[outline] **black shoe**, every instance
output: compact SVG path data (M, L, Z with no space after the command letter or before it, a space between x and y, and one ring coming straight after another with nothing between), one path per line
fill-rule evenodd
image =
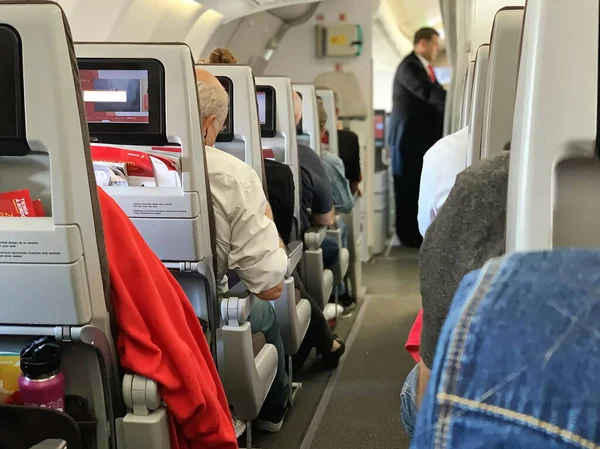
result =
M347 293L344 294L339 296L338 297L338 304L345 308L346 309L354 307L352 309L356 308L356 301Z
M283 425L284 419L289 407L289 402L284 408L274 413L265 413L261 411L258 416L254 421L256 427L266 432L275 433L279 431Z
M324 370L331 370L335 369L339 366L339 362L346 349L345 344L338 335L334 335L334 340L338 342L340 346L335 352L331 352L322 355L321 363Z

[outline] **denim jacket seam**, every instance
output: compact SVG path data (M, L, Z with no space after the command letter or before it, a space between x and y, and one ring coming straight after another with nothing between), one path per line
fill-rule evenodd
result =
M443 391L437 395L444 394L447 390L451 395L453 387L456 385L456 376L461 367L461 360L472 320L481 302L486 296L493 281L498 273L502 262L501 257L490 261L485 265L469 298L466 302L463 313L462 313L454 331L452 332L449 344L448 356L444 364L444 377L441 383ZM440 407L439 418L435 438L436 442L435 447L442 449L446 447L448 442L447 435L447 430L451 424L453 408L445 403L440 403Z
M600 445L577 434L561 427L538 418L495 405L480 402L454 395L441 392L437 394L437 401L441 404L446 405L450 410L462 408L462 411L467 410L479 412L486 416L491 416L509 421L552 436L559 438L563 441L576 444L585 449L600 449Z

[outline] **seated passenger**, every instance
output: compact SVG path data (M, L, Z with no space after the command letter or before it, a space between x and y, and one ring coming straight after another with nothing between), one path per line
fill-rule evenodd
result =
M334 201L334 205L336 212L345 213L350 213L354 206L354 199L350 189L349 183L346 179L344 165L341 159L337 156L329 151L328 147L324 147L321 156L323 166L328 177ZM346 317L356 306L356 302L347 292L344 278L344 281L335 287L337 290L339 304L344 307ZM321 140L323 140L327 132L326 126L328 117L323 104L322 98L317 97L318 111L318 119L321 136ZM344 248L348 248L348 243L347 228L343 220L339 220L339 227L341 231L342 245Z
M427 151L424 157L420 185L418 209L418 222L421 235L425 236L426 231L446 200L456 180L456 176L466 168L469 127L465 127L457 132L441 139Z
M118 325L117 346L122 367L156 382L169 411L172 446L183 449L194 448L237 449L237 442L226 397L201 326L188 299L178 283L148 246L135 227L122 210L102 189L98 187L98 196L102 217L105 245L111 284L111 293L115 319Z
M420 348L421 360L406 379L402 394L402 420L408 434L412 435L419 403L429 380L437 342L451 302L461 279L469 272L482 267L487 260L504 254L509 162L509 152L487 159L468 168L460 174L444 205L427 231L420 253L420 280L423 310L423 318Z
M210 54L208 60L208 64L237 64L237 59L233 54L230 49L224 48L219 48L214 49Z
M339 119L338 95L334 90L334 95L336 107L336 119L338 139L338 148L339 156L343 161L345 169L345 175L350 184L350 189L353 195L357 193L362 196L359 186L362 179L360 160L360 146L358 136L352 131L348 129L344 129L342 124Z
M258 427L271 432L280 430L286 412L291 385L285 367L285 353L274 310L268 301L278 299L282 293L283 281L287 267L287 257L278 236L260 180L252 168L233 156L212 147L227 117L229 100L226 92L216 77L204 70L196 70L199 100L202 115L201 124L205 144L207 167L216 223L215 227L217 244L217 276L223 290L226 289L226 272L233 269L249 290L263 300L255 303L249 318L253 333L261 332L265 335L266 341L277 348L279 359L277 374L257 421Z
M489 261L483 268L466 276L455 295L442 330L432 366L431 384L423 398L411 449L517 448L540 449L575 449L600 447L600 422L598 418L600 358L600 346L598 342L598 319L600 315L600 278L598 274L600 252L595 250L562 249L553 251L519 253Z
M301 201L302 233L312 226L331 226L335 224L335 211L331 189L321 159L312 149L298 141L298 155L302 182ZM337 262L339 255L338 244L334 238L327 236L322 243L323 259L324 268L330 268ZM294 110L296 125L300 123L302 116L302 100L295 90L293 94L294 102Z

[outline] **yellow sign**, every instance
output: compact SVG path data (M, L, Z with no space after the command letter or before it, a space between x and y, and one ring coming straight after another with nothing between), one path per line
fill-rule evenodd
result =
M332 36L330 39L331 46L332 45L344 45L347 43L346 36L347 35L341 34L337 34L339 35Z

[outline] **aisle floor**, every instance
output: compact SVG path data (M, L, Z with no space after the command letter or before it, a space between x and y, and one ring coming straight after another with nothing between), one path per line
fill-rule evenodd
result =
M335 332L347 340L357 317L352 346L344 357L342 367L336 372L323 372L312 368L310 359L299 377L305 383L295 405L287 415L282 431L272 435L255 432L253 446L265 449L348 449L369 448L408 449L408 440L401 426L399 416L399 396L403 380L415 364L403 347L409 330L420 306L418 275L418 251L397 248L389 258L379 257L363 266L363 283L367 288L367 298L351 318L340 322Z

